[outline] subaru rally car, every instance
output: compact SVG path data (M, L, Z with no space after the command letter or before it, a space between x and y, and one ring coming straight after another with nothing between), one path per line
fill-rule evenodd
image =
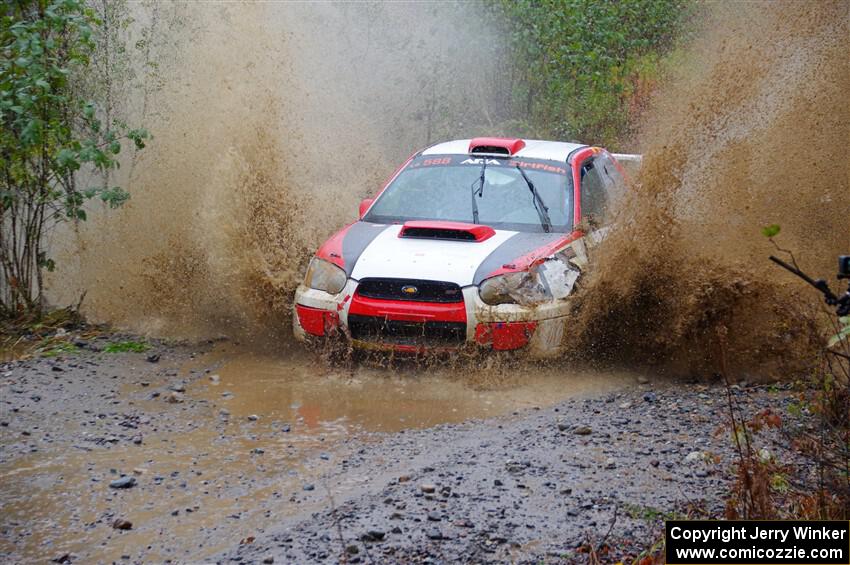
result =
M498 138L477 138L440 143L414 154L396 171L376 197L361 201L359 220L341 229L321 246L309 264L304 281L296 290L293 321L295 338L316 343L329 338L348 340L354 347L416 353L464 348L502 350L525 349L534 356L558 354L570 308L569 298L587 264L587 247L603 234L613 200L623 191L623 171L612 155L602 148L563 142Z

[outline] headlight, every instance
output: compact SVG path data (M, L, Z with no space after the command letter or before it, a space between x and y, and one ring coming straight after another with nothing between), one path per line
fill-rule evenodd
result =
M524 271L492 277L484 281L479 287L479 295L484 303L491 305L541 302L551 297L537 280L536 273Z
M324 291L333 294L338 294L344 287L347 281L347 275L342 269L331 263L315 256L309 264L305 278L304 284L311 288Z
M572 265L557 258L553 258L530 270L497 276L485 280L479 287L479 295L483 302L490 305L507 304L517 304L528 306L542 303L550 300L565 298L571 293L580 274L579 270Z

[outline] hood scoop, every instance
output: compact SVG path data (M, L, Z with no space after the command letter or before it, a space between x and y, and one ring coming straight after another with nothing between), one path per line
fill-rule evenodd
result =
M476 154L499 155L509 156L514 155L523 149L526 145L524 140L517 138L507 138L481 137L470 140L469 149L469 154Z
M447 240L475 242L482 242L496 234L495 230L489 226L457 222L437 221L410 221L405 223L399 233L398 237L405 238Z

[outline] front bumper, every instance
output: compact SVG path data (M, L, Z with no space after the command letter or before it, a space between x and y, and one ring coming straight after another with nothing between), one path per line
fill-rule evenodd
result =
M509 304L490 306L481 301L476 286L462 288L463 302L446 304L422 302L367 299L356 294L358 282L350 279L337 296L300 285L296 291L292 330L297 340L316 341L337 336L347 338L357 348L419 353L473 347L481 349L504 350L526 349L534 357L551 357L560 353L569 305L567 300L555 300L532 307ZM366 330L377 322L389 336L369 335Z

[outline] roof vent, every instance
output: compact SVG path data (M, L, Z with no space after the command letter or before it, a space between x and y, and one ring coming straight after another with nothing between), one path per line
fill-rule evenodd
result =
M481 137L470 140L469 151L470 154L507 155L513 155L521 150L525 147L525 143L522 139L514 138Z

